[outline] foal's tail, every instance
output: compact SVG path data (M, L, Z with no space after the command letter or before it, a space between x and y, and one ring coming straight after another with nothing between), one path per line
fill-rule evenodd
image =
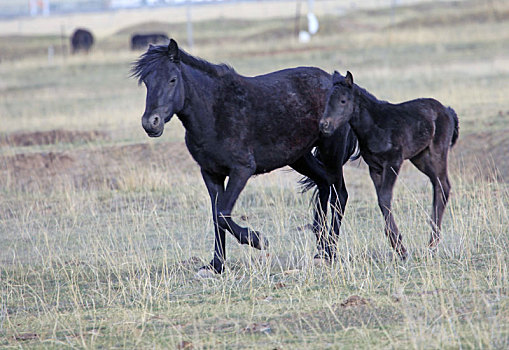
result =
M451 107L447 107L446 111L449 116L453 119L454 123L454 129L453 133L450 147L452 148L455 144L459 136L459 122L458 117L456 113Z

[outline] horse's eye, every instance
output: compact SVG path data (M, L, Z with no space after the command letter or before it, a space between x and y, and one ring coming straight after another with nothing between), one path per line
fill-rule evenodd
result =
M340 103L342 104L346 104L346 100L341 100Z
M174 78L171 78L169 82L171 83L169 84L174 84L176 82L177 78L176 77L172 77Z

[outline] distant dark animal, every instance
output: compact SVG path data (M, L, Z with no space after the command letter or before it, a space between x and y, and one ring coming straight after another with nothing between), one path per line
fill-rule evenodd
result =
M94 38L91 32L85 29L76 29L71 38L71 43L72 53L74 54L79 52L83 52L88 53L92 47L94 43Z
M168 46L152 46L134 64L132 72L147 87L146 107L142 119L142 126L150 137L160 137L166 124L176 114L186 129L186 144L189 151L201 168L201 172L210 196L215 232L215 248L213 261L199 271L206 273L212 271L220 274L224 269L225 251L225 231L230 231L241 244L247 244L258 249L264 249L269 243L260 233L238 225L231 217L231 212L238 197L251 176L267 172L288 165L309 178L317 185L318 193L313 229L317 237L319 253L318 257L331 258L335 255L337 237L348 195L343 180L342 166L355 151L357 144L356 139L348 124L338 130L329 138L320 138L318 123L326 102L327 93L331 86L331 75L317 68L303 67L283 70L255 77L243 77L226 65L216 65L190 55L179 49L175 41L171 40ZM329 235L324 234L324 223L329 195L333 219ZM319 159L314 157L310 151L315 147L319 150ZM226 187L224 181L229 177Z
M459 135L459 120L454 110L433 99L418 99L398 104L393 104L379 100L368 92L354 84L352 75L349 71L345 78L335 71L333 75L333 86L330 91L323 116L320 121L320 129L324 135L329 135L346 124L350 124L358 138L361 155L368 165L370 175L375 186L379 205L385 220L385 233L388 237L392 246L403 259L407 256L407 251L402 243L402 237L395 223L391 208L393 188L402 163L408 158L419 170L430 178L433 188L432 233L429 243L430 249L435 249L440 239L441 222L451 187L447 172L447 161L448 151L455 143Z
M151 34L136 34L131 37L131 50L137 50L146 49L151 44L166 44L170 41L167 35L162 33L153 33Z

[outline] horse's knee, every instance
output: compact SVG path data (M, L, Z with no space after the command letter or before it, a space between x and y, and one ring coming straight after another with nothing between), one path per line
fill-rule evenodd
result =
M435 191L439 191L440 194L441 192L443 202L446 203L448 200L450 194L451 186L449 181L447 177L442 178L444 179L439 180L439 182L435 184L434 183L435 189Z
M217 215L216 222L217 226L222 229L227 229L229 228L229 224L228 220L230 217L230 215L225 213L219 212Z
M390 197L384 196L379 196L378 199L378 205L379 207L383 212L387 210L390 210L391 204L391 202Z

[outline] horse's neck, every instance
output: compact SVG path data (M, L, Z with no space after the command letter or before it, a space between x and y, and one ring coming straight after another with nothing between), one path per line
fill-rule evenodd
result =
M217 88L219 81L213 78L207 74L183 64L182 72L184 83L185 99L184 108L177 115L185 127L188 136L197 142L209 135L214 125L214 116L212 111L214 100L214 92Z

